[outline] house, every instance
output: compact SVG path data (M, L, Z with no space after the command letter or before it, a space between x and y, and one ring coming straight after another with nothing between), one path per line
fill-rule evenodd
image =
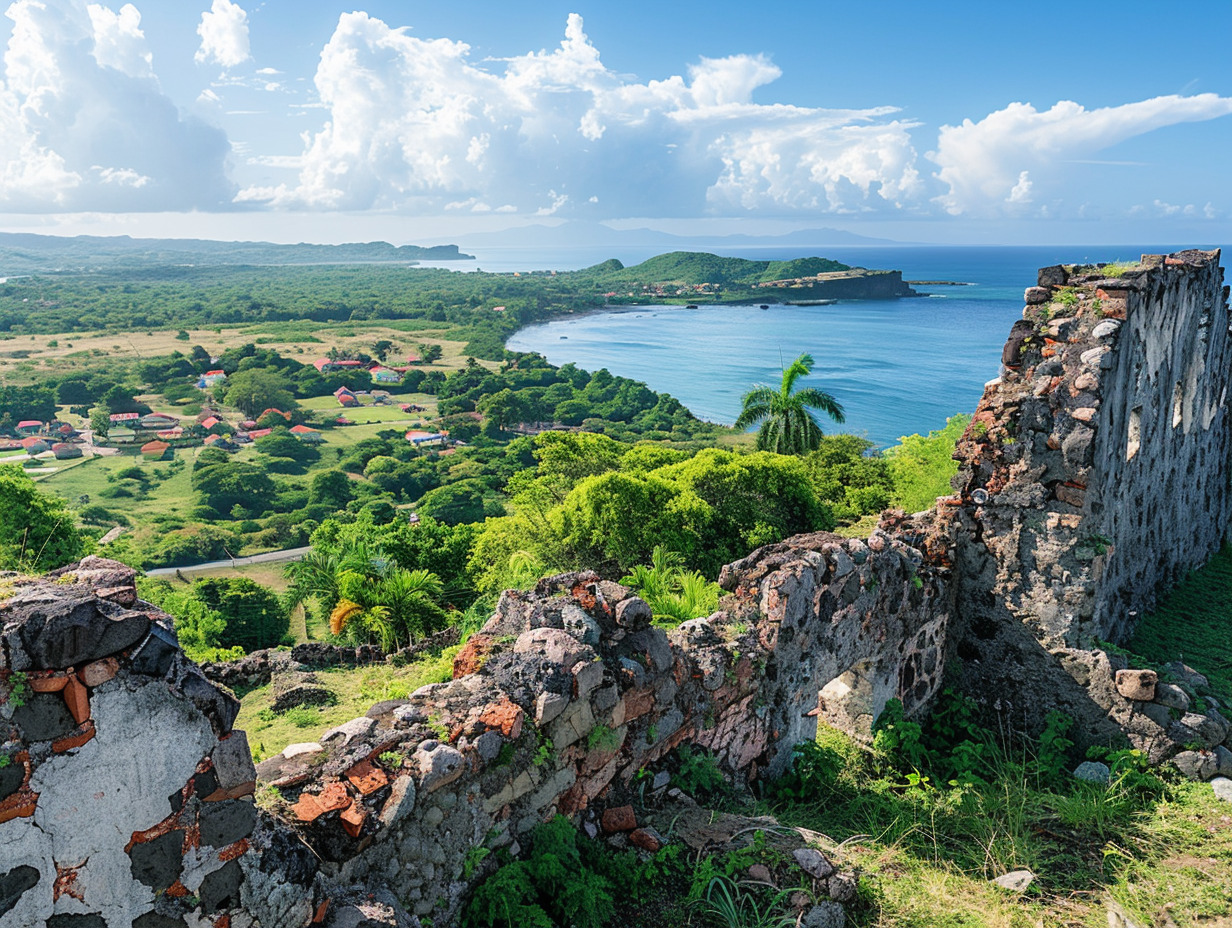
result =
M206 431L211 433L215 433L222 429L227 428L227 423L216 416L212 416L199 423L200 427Z
M340 405L345 408L353 408L360 407L362 404L356 395L347 392L339 395L337 398Z
M414 445L418 446L429 443L445 441L448 436L448 432L430 432L419 430L410 430L405 433L405 439Z
M19 441L8 439L0 438L0 452L8 452L22 450L22 446Z
M257 416L258 421L271 414L279 416L289 422L291 421L291 414L287 413L275 408L267 408Z
M417 365L422 363L421 356L412 354L407 357L406 362L409 365Z
M133 443L137 440L135 431L125 428L113 428L109 430L106 440L110 443L117 444L124 444Z
M355 424L353 421L343 416L339 416L334 420L334 424L338 426L350 426Z
M333 392L333 395L338 398L344 395L349 395L354 396L356 393L345 386L344 387L340 387Z
M172 429L160 431L156 433L157 437L162 440L172 442L184 439L185 432L182 427L178 426Z
M506 307L502 305L493 307L491 311L496 312L502 313L506 311Z
M80 446L76 444L64 442L59 442L52 445L51 449L56 459L61 460L83 457L83 452Z
M250 432L244 431L238 431L231 436L231 441L238 445L251 443L253 440Z
M264 429L251 430L247 434L250 440L255 441L271 434L272 429L266 428Z
M393 384L401 383L401 375L395 371L387 367L378 367L372 369L370 372L373 383Z
M313 362L315 368L322 373L327 373L360 369L364 367L364 363L356 360L343 360L333 361L326 358L322 358Z
M301 424L292 427L290 431L298 440L306 444L319 444L325 441L321 433L317 430Z
M240 423L239 428L243 430L250 430L258 427L258 423L254 420L250 419L245 419Z
M109 416L109 422L113 425L124 423L134 423L140 418L140 414L135 412L128 412L124 413L114 413Z
M40 420L20 420L15 427L16 431L21 434L28 436L34 435L42 431L46 424Z
M141 429L152 430L160 430L173 428L180 424L178 417L160 413L151 413L140 418L139 422Z
M211 434L205 438L204 443L205 447L213 447L228 452L234 452L239 450L238 445L223 436L215 434Z
M216 384L226 380L227 376L223 370L208 371L199 378L197 382L198 389L207 389L212 387Z
M31 436L21 440L20 444L27 454L32 457L45 452L49 450L49 444L41 438Z
M167 443L161 440L155 439L141 446L140 451L143 458L150 461L156 461L169 460L173 455L171 446Z
M211 417L220 418L222 413L218 410L208 406L203 408L196 418L198 424Z

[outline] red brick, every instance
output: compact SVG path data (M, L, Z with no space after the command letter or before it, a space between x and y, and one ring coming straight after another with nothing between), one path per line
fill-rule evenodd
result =
M384 771L367 760L362 760L345 772L346 779L365 797L388 785L390 779Z
M637 826L636 816L632 805L627 805L604 810L601 822L604 833L610 834L633 831Z
M306 822L311 822L325 813L345 808L351 804L351 799L344 785L338 781L327 785L323 791L318 795L303 793L293 807L294 812L299 820Z
M0 804L0 824L19 817L32 817L36 809L39 794L33 792L27 788L24 788L6 798Z
M95 734L95 729L93 721L87 720L73 733L52 742L52 752L57 753L63 753L80 747L92 740Z
M74 675L67 680L67 684L62 691L63 696L71 714L78 725L85 723L90 717L90 707L86 688Z
M319 924L323 923L329 908L330 903L330 899L326 898L317 907L312 920L312 924Z
M487 730L496 730L510 740L517 740L521 733L525 714L522 709L506 699L498 703L490 706L484 711L479 720Z
M654 834L647 830L642 828L637 828L631 832L629 839L632 844L637 847L652 853L659 851L662 847L662 843Z
M344 830L353 838L358 838L360 833L367 818L367 812L357 802L353 802L340 816Z
M68 682L68 675L63 672L53 672L42 675L29 674L28 682L32 691L38 693L49 693L58 692L64 689Z

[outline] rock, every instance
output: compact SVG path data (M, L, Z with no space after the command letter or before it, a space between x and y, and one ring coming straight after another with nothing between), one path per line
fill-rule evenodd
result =
M215 775L222 790L229 791L255 780L256 774L246 733L239 731L234 731L221 740L211 755Z
M1204 748L1210 748L1222 742L1227 735L1228 729L1227 723L1219 716L1215 717L1189 712L1167 729L1169 737L1178 744L1200 743Z
M1038 269L1037 282L1040 287L1057 287L1066 286L1068 279L1068 273L1063 265L1056 265Z
M654 853L660 850L666 842L664 838L652 827L635 828L629 835L630 843L637 847L650 853ZM767 869L766 880L769 883L769 873Z
M564 710L569 702L568 697L554 693L542 693L537 697L535 709L536 715L535 721L537 725L545 725L556 719Z
M364 716L353 719L325 732L318 740L325 747L335 749L345 747L355 740L367 736L377 724L374 719Z
M588 661L594 658L594 651L564 630L544 627L532 629L521 634L514 643L513 650L515 654L537 655L542 657L547 663L560 666L563 671L569 671L576 664L584 660Z
M0 876L0 916L14 908L22 895L39 882L40 874L36 868L26 865L19 865Z
M243 881L243 873L238 860L231 860L205 877L198 891L202 910L207 914L239 906L240 902L240 886Z
M170 831L152 840L134 845L129 854L131 862L130 868L133 878L157 892L167 889L177 881L183 871L182 847L184 842L184 833L180 831Z
M78 671L78 678L86 687L93 688L106 682L114 677L118 671L119 667L118 661L114 658L105 658L105 659L87 664Z
M149 633L132 655L130 668L133 672L161 678L167 674L180 650L177 640L173 632L153 622L149 627Z
M671 781L671 774L667 771L663 770L655 774L652 783L652 790L658 792L668 787Z
M1104 320L1095 326L1091 334L1093 338L1100 339L1108 337L1115 334L1121 326L1121 322L1117 320Z
M325 751L324 747L318 743L314 742L298 743L288 745L282 752L282 756L287 759L317 755Z
M35 669L65 669L71 666L80 666L114 654L139 642L149 632L151 624L148 616L96 598L93 593L74 591L68 586L65 592L53 591L42 585L24 595L20 593L9 599L6 622L20 622L21 646Z
M49 741L63 737L75 729L77 724L63 698L57 693L35 693L29 697L24 704L13 711L12 720L20 729L25 740L29 742Z
M748 878L752 880L764 883L772 883L772 877L771 871L763 864L754 864L748 869L747 874Z
M615 614L617 624L623 628L634 630L650 625L652 618L652 612L648 604L639 597L630 597L617 604Z
M1152 670L1138 669L1123 669L1116 672L1115 682L1118 693L1127 699L1149 702L1155 699L1158 674Z
M199 816L200 835L202 843L217 848L222 848L232 844L250 835L257 824L257 814L255 805L250 800L226 800L224 801L203 803Z
M1034 881L1035 876L1030 870L1021 869L1006 873L993 879L992 882L1006 890L1018 893L1024 892Z
M801 928L843 928L846 924L845 910L839 902L827 901L814 906L803 915L799 924Z
M1176 709L1187 712L1190 706L1190 698L1181 687L1170 683L1159 683L1156 687L1154 702L1169 708Z
M1232 751L1222 745L1214 747L1213 753L1216 759L1216 775L1223 777L1232 777Z
M1085 761L1072 771L1075 778L1089 782L1105 784L1110 783L1111 772L1109 767L1101 762Z
M561 616L565 631L577 638L581 643L592 646L599 646L602 630L598 622L592 618L576 605L568 604L563 608Z
M1225 777L1219 777L1211 781L1212 787L1217 798L1232 803L1232 779Z
M424 741L416 750L415 757L421 776L420 788L425 793L430 793L452 782L462 775L466 767L465 759L461 753L454 748L435 741Z
M1024 302L1028 305L1037 305L1047 303L1051 300L1051 289L1043 286L1028 287L1024 293Z
M631 804L604 810L601 820L602 831L606 834L613 834L621 832L630 832L637 828L637 822L635 813Z
M1172 762L1182 774L1191 779L1198 780L1207 780L1214 776L1217 762L1215 756L1212 752L1200 751L1182 751L1172 758Z
M812 848L801 848L793 851L793 857L800 868L811 877L818 879L823 879L834 873L834 868L826 858L818 851Z
M1184 683L1193 688L1205 687L1209 686L1208 678L1204 675L1180 661L1174 661L1165 665L1163 669L1170 676Z

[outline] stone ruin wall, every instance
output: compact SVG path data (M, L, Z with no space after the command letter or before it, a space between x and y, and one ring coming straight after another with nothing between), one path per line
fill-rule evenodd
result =
M1037 729L1047 709L1058 708L1076 717L1079 743L1110 743L1123 734L1158 761L1195 742L1212 749L1228 735L1222 716L1204 722L1174 695L1128 698L1115 685L1125 661L1098 648L1100 642L1124 643L1157 595L1208 559L1225 539L1229 523L1232 428L1226 407L1231 355L1227 293L1217 252L1188 251L1169 256L1144 256L1141 263L1109 279L1099 267L1043 268L1004 350L1002 375L990 382L958 449L957 495L937 502L942 519L952 519L959 540L956 591L961 626L952 629L965 690L986 695L1023 727Z
M137 599L131 570L92 558L43 580L0 579L0 785L0 926L335 926L450 924L487 864L474 867L474 847L517 849L525 832L558 812L648 850L663 837L626 808L639 771L655 771L652 795L662 798L668 754L685 743L708 748L735 779L749 781L782 773L795 743L814 737L819 717L860 735L893 696L913 712L926 710L949 664L964 685L1027 721L1056 706L1072 713L1091 741L1127 735L1159 760L1196 739L1205 749L1176 755L1197 776L1232 770L1228 724L1217 711L1188 713L1185 694L1090 648L1096 636L1123 636L1159 586L1201 562L1220 542L1227 519L1227 309L1215 255L1182 252L1109 280L1062 268L1046 269L1007 345L1003 375L991 384L959 448L958 495L915 517L890 512L866 541L817 533L769 546L724 569L721 611L667 632L652 626L645 602L590 573L551 578L529 593L507 593L485 629L458 655L453 681L426 687L252 768L244 733L231 730L238 704L179 653L168 619ZM819 899L849 900L855 883L817 855L807 871ZM242 672L278 674L283 659L268 655ZM256 810L251 794L270 786L270 811ZM1137 450L1128 455L1133 409Z

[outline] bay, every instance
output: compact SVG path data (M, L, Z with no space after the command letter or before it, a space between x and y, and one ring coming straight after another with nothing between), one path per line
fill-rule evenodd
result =
M592 371L603 368L674 396L700 418L730 425L739 413L741 396L754 384L779 385L782 367L801 353L811 353L817 365L804 383L831 392L845 408L846 422L840 427L822 417L826 432L845 431L866 437L880 448L895 444L901 436L941 428L949 415L973 411L987 381L998 376L1001 349L1014 321L1021 317L1023 289L1034 284L1038 267L1059 263L1134 260L1143 253L1172 251L1169 247L1112 246L1088 247L829 246L823 249L742 248L720 253L749 258L790 258L820 253L857 266L900 269L907 280L960 281L969 286L919 286L922 297L887 301L844 301L828 306L703 306L695 309L652 305L591 312L524 328L508 339L509 350L538 352L557 365L571 362ZM569 256L556 253L556 262L569 262ZM480 259L494 264L494 256L478 255ZM536 268L527 254L526 269Z

